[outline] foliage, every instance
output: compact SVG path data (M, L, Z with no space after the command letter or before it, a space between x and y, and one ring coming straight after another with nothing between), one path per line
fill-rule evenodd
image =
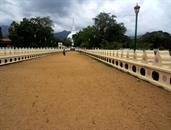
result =
M94 18L94 21L95 27L97 31L100 35L100 38L103 39L104 39L110 42L115 41L119 41L123 34L125 34L126 30L126 28L125 28L123 23L117 23L116 18L115 20L116 16L112 15L110 17L110 14L106 13L102 12L104 13L101 13Z
M44 47L53 46L57 46L57 41L54 37L53 35L53 31L52 27L53 25L52 20L48 17L36 17L34 18L29 18L31 19L23 18L23 19L20 23L16 23L15 21L12 22L9 29L9 37L12 41L13 46L18 47Z
M96 38L96 31L94 26L88 26L88 27L83 29L83 30L78 33L74 35L73 34L73 38L75 46L85 47L87 48L96 47L98 46L96 40L97 36Z
M63 45L67 47L71 47L72 45L72 40L69 38L67 38L63 40Z
M1 38L3 38L1 26L0 28L0 47L4 45L1 44Z
M169 33L161 31L153 31L155 32L152 32L148 33L150 32L145 33L141 38L140 36L139 43L139 47L145 49L169 49L171 50L171 35Z
M3 37L2 32L2 28L0 26L0 38L2 38Z
M102 12L94 18L93 17L94 23L94 25L86 27L78 33L73 36L75 46L77 46L89 48L114 48L113 42L121 43L122 42L128 46L127 43L128 45L130 41L129 37L125 36L126 29L123 23L117 23L116 18L116 16L112 15L111 15L108 13L106 13Z

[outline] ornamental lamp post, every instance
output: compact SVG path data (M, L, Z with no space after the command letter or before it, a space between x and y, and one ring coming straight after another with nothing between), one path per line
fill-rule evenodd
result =
M136 15L135 28L135 32L134 45L134 54L136 50L137 38L137 27L138 19L138 15L140 8L140 6L138 4L138 2L134 8L135 13Z

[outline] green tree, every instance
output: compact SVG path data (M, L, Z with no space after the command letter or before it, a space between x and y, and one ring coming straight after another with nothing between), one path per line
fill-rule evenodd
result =
M70 38L66 38L66 40L65 38L63 42L64 46L71 47L72 45L72 40Z
M89 27L85 28L81 31L73 36L73 38L75 46L85 47L87 48L98 47L99 45L98 43L97 45L96 37L97 39L96 31L94 26L87 26Z
M56 41L56 39L54 38L52 26L53 26L53 24L52 20L48 17L36 17L34 18L29 18L31 19L23 18L23 19L20 23L12 22L12 23L9 29L9 36L12 41L13 45L13 46L18 47L44 47L53 46L57 46Z
M0 47L4 45L1 44L1 38L3 37L1 27L0 28Z
M140 47L146 49L152 49L156 48L161 49L170 49L171 51L171 35L169 33L161 31L156 31L152 32L148 32L141 36L139 40L140 43L139 44Z
M101 13L94 18L94 21L95 27L99 35L98 35L100 40L103 41L105 40L110 43L111 42L115 41L119 42L123 41L125 32L126 32L126 28L123 23L117 23L116 18L116 16L115 15L111 15L108 13L103 12Z
M3 37L2 32L2 28L0 26L0 38L2 38Z
M114 42L123 45L120 47L128 47L129 45L130 39L126 35L125 36L126 28L123 23L118 23L116 20L116 16L112 15L111 15L108 13L106 13L102 12L94 18L93 17L94 22L94 24L93 26L89 26L85 28L78 33L73 36L74 41L75 45L88 48L110 48L115 47ZM122 43L124 44L121 44Z

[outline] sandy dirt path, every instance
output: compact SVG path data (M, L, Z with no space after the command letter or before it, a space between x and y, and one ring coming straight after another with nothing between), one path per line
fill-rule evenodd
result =
M171 93L143 81L139 80L132 76L98 62L84 55L74 52L70 52L65 56L59 54L38 59L36 59L24 62L0 67L0 130L171 130Z

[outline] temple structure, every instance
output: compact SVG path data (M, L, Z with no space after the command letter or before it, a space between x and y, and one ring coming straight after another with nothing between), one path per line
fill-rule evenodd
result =
M73 18L73 22L72 25L73 23L72 27L71 32L67 37L68 38L70 38L72 42L72 46L74 46L73 35L76 34L75 23Z

